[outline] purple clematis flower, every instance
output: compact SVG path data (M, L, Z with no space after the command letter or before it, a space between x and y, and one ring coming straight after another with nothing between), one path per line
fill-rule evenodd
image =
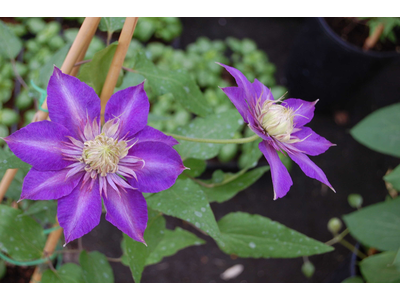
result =
M286 152L293 161L297 163L304 173L309 177L316 179L330 187L334 191L334 190L321 169L311 161L307 155L315 156L325 152L328 148L334 145L304 125L311 121L317 101L311 102L290 98L279 104L280 99L274 100L272 93L269 89L256 79L252 84L238 69L221 64L235 79L238 87L227 87L222 89L230 99L253 132L264 140L258 145L261 152L262 152L270 165L273 185L274 189L274 200L285 196L293 183L289 173L281 161L276 151Z
M86 234L99 224L102 211L102 196L106 212L106 220L135 240L145 243L143 236L148 220L146 200L141 193L154 193L167 189L173 185L178 177L185 168L179 155L172 147L178 141L147 125L149 102L142 84L119 91L110 98L105 109L105 124L100 127L100 100L93 89L76 78L65 74L55 67L48 85L48 108L51 121L42 121L30 124L14 133L5 139L13 153L18 157L32 166L23 183L21 199L42 200L58 199L58 208L57 215L67 243Z

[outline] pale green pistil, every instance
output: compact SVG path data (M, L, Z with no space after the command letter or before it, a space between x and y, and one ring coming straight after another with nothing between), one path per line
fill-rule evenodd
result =
M103 133L99 134L101 135L96 136L94 140L86 141L84 144L84 148L82 154L81 161L86 164L85 171L90 172L95 171L103 177L107 175L107 173L114 173L118 171L118 165L119 161L127 155L129 149L126 141L115 139L107 136Z

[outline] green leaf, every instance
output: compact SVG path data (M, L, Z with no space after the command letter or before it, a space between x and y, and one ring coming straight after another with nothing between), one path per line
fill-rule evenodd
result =
M383 177L383 179L387 182L391 183L394 186L392 187L398 191L400 191L400 165L398 165L391 173Z
M110 32L110 33L114 32L119 31L121 30L125 22L125 18L123 17L102 17L99 25L99 29L102 31Z
M105 81L113 58L117 47L117 42L116 42L101 50L95 54L90 62L83 65L80 70L78 77L81 81L83 81L93 88L98 95L100 95Z
M239 157L238 164L241 169L247 168L251 168L256 166L258 161L262 155L262 153L259 149L258 146L261 140L257 140L252 142L241 145L242 152L240 156ZM254 133L251 129L247 127L245 131L245 137L249 137L253 135L254 135Z
M3 260L0 259L0 280L4 277L7 271L6 268L6 266Z
M360 276L352 276L354 277L350 277L346 279L343 281L341 282L344 283L364 283L364 281L362 277Z
M12 153L11 154L11 155L4 159L0 160L0 170L15 169L13 168L21 169L26 171L30 170L31 166L28 164L19 159L19 158Z
M4 205L0 205L0 250L5 252L15 260L24 261L29 261L41 258L46 239L45 235L43 233L43 228L34 220L31 217L22 215L22 211Z
M216 170L213 175L213 179L209 180L198 180L210 186L208 187L201 185L200 186L208 197L210 203L214 201L221 203L230 199L236 195L239 192L245 189L250 186L258 180L264 173L271 168L268 166L264 166L245 173L239 172L235 174L229 173L224 173L221 170ZM223 174L223 182L217 182L214 175L217 171L221 171Z
M125 89L129 87L135 86L143 82L145 79L142 75L135 73L129 72L124 76L122 85L120 87L116 88L116 92L117 91Z
M0 20L0 55L2 55L10 59L14 59L18 54L22 48L22 44L21 41L7 25Z
M79 262L82 268L84 281L88 283L114 283L114 277L112 269L105 255L97 251L90 252L82 251L79 258Z
M393 263L396 253L397 252L385 252L368 257L362 260L360 264L360 270L363 276L367 282L372 283L383 283L400 282L400 269L395 265Z
M145 263L151 252L155 251L157 246L163 238L165 229L165 220L161 213L148 209L148 220L147 227L144 234L144 238L147 244L147 246L142 243L136 241L131 238L125 234L123 234L123 241L122 248L125 256L124 260L129 266L131 270L135 282L140 282Z
M193 224L214 238L219 238L219 230L215 218L208 202L207 197L201 188L190 179L186 179L184 180L177 180L175 184L167 190L158 193L146 199L149 207L156 209L167 215L173 216L184 220Z
M206 162L203 160L202 160L190 158L188 160L187 158L184 162L185 167L190 168L183 172L183 175L187 175L193 177L197 177L199 176L205 171L206 167Z
M212 110L207 104L203 95L194 80L186 73L180 70L175 71L163 70L158 68L148 59L143 51L139 51L136 56L135 61L134 70L147 79L153 91L157 95L161 95L169 93L172 93L176 100L185 108L191 112L201 116L207 116Z
M60 269L55 272L53 270L49 269L45 270L42 275L42 279L41 282L44 283L84 283L82 268L79 266L73 263L68 263L61 266Z
M39 75L39 77L34 79L34 82L38 85L44 88L46 88L48 84L50 77L53 73L54 67L54 65L58 67L60 69L67 55L71 45L72 44L68 43L67 44L57 51L44 65L40 70Z
M211 115L206 118L201 118L199 117L194 120L187 126L178 128L175 133L181 135L192 138L215 139L228 139L232 138L237 129L244 123L242 118L236 109L231 109L222 113ZM205 160L217 156L223 144L201 143L179 140L180 144L175 146L175 148L183 158L193 158Z
M178 227L176 227L175 230L166 230L163 238L154 251L150 253L150 254L146 260L146 265L156 264L162 260L165 256L171 256L175 254L180 250L190 246L205 244L205 241L199 238L195 235L189 232Z
M319 254L332 251L332 247L308 237L267 218L259 215L253 215L241 212L231 213L223 217L218 223L221 233L221 241L216 241L222 251L228 254L235 254L241 257L266 258L289 258Z
M344 216L343 218L352 236L365 245L370 247L374 247L380 250L388 250L397 251L400 247L400 197L399 197L391 201L374 204L357 211Z
M31 205L29 207L24 213L24 215L28 215L31 216L39 221L42 225L49 224L55 224L56 222L57 206L57 202L52 200L48 200L44 201L36 201Z
M400 157L400 102L380 109L369 115L351 129L350 133L357 141L373 150L398 157Z

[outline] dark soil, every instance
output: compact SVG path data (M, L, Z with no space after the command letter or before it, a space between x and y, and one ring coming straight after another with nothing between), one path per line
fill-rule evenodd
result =
M363 20L356 18L352 18L332 17L330 18L325 18L326 21L333 30L344 40L352 44L361 48L363 47L365 41L368 37L370 33L370 30L367 24L367 20ZM394 43L389 40L382 41L378 41L376 45L370 51L395 51L400 52L400 29L394 29L395 33L397 37L397 43Z
M34 267L25 267L11 266L7 266L7 270L5 275L0 281L2 283L29 283L32 275L34 271Z

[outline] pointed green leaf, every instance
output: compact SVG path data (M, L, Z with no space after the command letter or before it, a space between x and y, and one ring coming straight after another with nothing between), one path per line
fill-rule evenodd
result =
M207 104L203 95L194 80L186 73L180 70L174 71L163 70L158 68L148 59L143 51L139 51L136 56L135 61L134 70L147 79L153 91L157 95L161 95L169 93L172 93L176 100L185 108L191 112L201 116L207 116L212 110Z
M31 166L28 164L19 159L19 158L12 153L7 158L0 160L0 170L14 169L14 168L18 169L22 169L26 171L30 170Z
M262 155L262 153L259 149L258 146L261 140L257 140L252 142L241 145L242 152L241 153L239 157L238 164L241 169L247 168L251 168L256 166L258 161ZM248 126L245 130L245 137L249 137L253 135L254 135L254 133Z
M367 282L372 283L383 283L400 282L400 269L395 265L393 263L396 253L397 252L385 252L374 255L362 260L360 264L360 270L363 276Z
M61 266L60 269L55 272L53 270L49 269L45 270L42 275L42 278L41 283L84 283L82 268L79 266L73 263L68 263Z
M239 192L245 189L250 186L258 180L264 173L270 169L269 165L268 166L260 167L245 173L239 172L235 174L229 173L223 173L223 182L215 182L215 179L207 180L198 180L201 182L208 185L208 186L199 185L202 189L207 195L210 202L215 201L221 203L230 199L236 195ZM215 170L214 174L217 172Z
M354 277L350 277L346 279L343 281L341 282L344 283L364 283L364 281L362 277L360 276L352 276Z
M211 115L206 118L201 118L199 117L194 120L187 126L178 128L175 133L186 137L208 139L228 139L232 138L237 129L244 123L242 118L236 109L231 109L222 113ZM178 140L180 144L175 146L175 148L183 158L193 158L205 160L217 156L223 144L203 143L199 143L182 140Z
M99 30L113 33L112 32L120 31L122 28L125 22L125 19L127 18L121 17L102 17L99 26Z
M84 281L88 283L114 283L114 277L112 269L105 255L97 251L90 252L82 251L79 258L79 262L82 268Z
M144 238L147 244L147 246L142 243L136 241L131 238L125 234L123 234L123 241L122 248L124 252L124 262L128 264L131 270L135 282L140 282L145 263L151 252L155 251L157 246L163 238L165 230L165 220L161 213L153 210L149 209L148 214L149 219L148 220L147 227L144 234Z
M371 149L382 153L392 155L396 157L400 157L400 102L377 110L365 118L354 127L352 128L350 132L354 139Z
M10 59L14 59L18 54L22 48L22 44L21 41L14 33L5 23L0 20L0 55L2 55Z
M24 213L24 215L28 215L39 221L41 225L50 224L55 224L56 222L57 206L57 202L53 200L48 200L46 201L36 201L31 205L29 207Z
M217 222L221 232L221 241L217 241L221 250L228 254L235 254L241 257L266 258L289 258L319 254L332 251L332 247L308 237L279 223L259 215L253 215L241 212L229 213Z
M394 200L371 205L360 210L344 216L342 216L352 236L354 237L363 244L367 246L374 247L380 250L388 250L397 251L400 247L400 196Z
M43 228L34 220L28 216L24 216L22 211L17 209L12 208L5 205L0 205L0 250L6 253L14 259L20 261L29 261L41 258L46 239L45 235L43 233Z
M213 213L208 202L206 195L199 186L189 179L177 180L175 184L167 190L157 193L146 199L148 204L152 209L156 209L167 215L173 216L189 222L205 232L214 238L218 238L219 234L219 230Z
M135 86L143 82L145 79L142 75L135 73L129 72L124 76L122 84L120 87L116 88L116 91L122 90L132 86Z
M391 173L383 177L383 179L387 182L391 183L394 186L392 187L398 191L400 191L400 165L398 165Z
M154 251L150 253L150 254L146 260L146 265L156 264L161 261L164 257L171 256L177 253L178 251L190 246L196 245L200 245L206 242L195 235L189 232L178 227L176 227L175 230L165 230L165 234L163 238Z
M98 95L100 95L106 78L113 58L117 47L117 41L104 49L96 53L91 61L91 62L84 64L81 68L78 77L80 80L86 83L93 88Z
M197 177L199 176L205 171L206 167L206 162L203 160L202 160L190 158L188 160L187 158L184 162L185 167L190 168L183 172L183 175L187 175L193 177Z

